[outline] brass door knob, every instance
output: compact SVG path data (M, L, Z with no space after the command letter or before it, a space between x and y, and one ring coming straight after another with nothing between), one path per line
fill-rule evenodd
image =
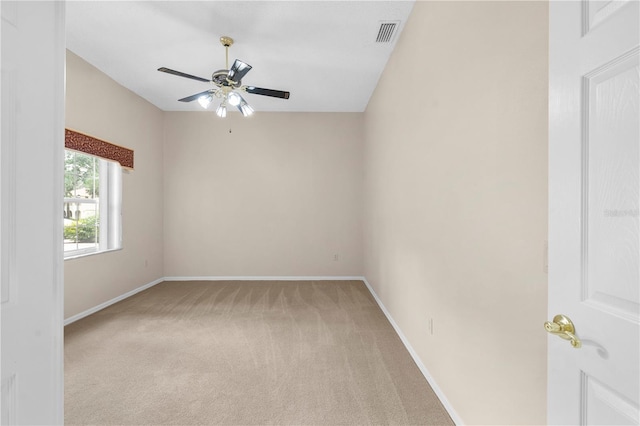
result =
M546 321L544 325L545 330L549 333L556 335L566 340L570 340L571 345L575 348L580 348L582 345L580 340L575 334L575 327L572 321L564 315L560 314L554 317L552 322Z

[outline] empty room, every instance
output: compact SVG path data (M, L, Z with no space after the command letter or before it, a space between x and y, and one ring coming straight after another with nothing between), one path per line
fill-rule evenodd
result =
M640 129L640 3L636 1L237 1L85 1L1 2L2 47L0 185L2 309L2 424L153 425L335 425L396 424L445 425L640 424Z

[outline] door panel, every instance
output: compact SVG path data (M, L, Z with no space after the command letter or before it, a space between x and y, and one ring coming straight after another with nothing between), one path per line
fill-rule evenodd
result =
M583 373L581 379L581 397L584 411L581 416L581 424L604 425L638 425L639 420L638 415L637 405L615 390Z
M587 266L583 276L583 302L615 315L620 315L634 322L639 322L640 295L638 220L640 165L638 143L640 131L637 118L640 111L638 103L639 79L639 50L636 48L584 76L584 90L585 134L583 138L583 180L585 205L582 212L584 225L583 264Z
M592 1L585 1L583 7L584 23L583 34L585 35L601 23L605 21L620 11L625 6L634 0L603 1ZM623 10L619 13L624 13L627 11Z

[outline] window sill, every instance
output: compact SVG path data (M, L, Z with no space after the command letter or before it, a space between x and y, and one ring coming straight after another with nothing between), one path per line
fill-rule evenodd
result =
M79 254L66 257L64 257L64 261L78 259L96 255L118 251L122 251L122 248L113 248L115 249L111 249L105 250L92 252Z

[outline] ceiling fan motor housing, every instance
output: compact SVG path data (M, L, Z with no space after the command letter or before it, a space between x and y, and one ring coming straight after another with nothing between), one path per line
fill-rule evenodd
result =
M227 70L221 69L223 70L218 70L213 73L212 76L212 81L215 85L220 87L225 86L229 86L231 85L228 79L228 75L229 71ZM238 87L241 83L242 82L238 82Z

